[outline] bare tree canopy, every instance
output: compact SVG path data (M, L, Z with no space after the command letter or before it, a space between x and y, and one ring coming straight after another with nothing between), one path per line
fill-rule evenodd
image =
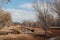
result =
M56 22L57 23L55 24L60 26L60 0L52 0L52 3L49 5L53 6L51 8L51 10L57 14L58 16L58 18Z
M33 5L36 11L37 11L38 21L39 21L41 25L49 25L47 26L56 25L54 26L59 25L60 25L60 20L59 22L60 18L59 15L60 17L60 12L59 14L60 10L59 7L60 9L59 4L60 2L57 2L60 0L56 1L58 0L49 0L51 1L47 0L46 1L42 0L38 0L33 4L35 5Z
M53 0L52 4L50 5L53 5L52 10L58 14L60 17L60 0Z
M50 13L49 15L50 8L48 2L46 2L43 0L44 1L38 0L34 5L35 10L38 12L37 17L38 15L38 20L42 26L50 26L52 22L54 19L52 15Z

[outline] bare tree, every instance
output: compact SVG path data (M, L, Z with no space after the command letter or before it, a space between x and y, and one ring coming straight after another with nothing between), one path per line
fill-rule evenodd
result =
M45 31L45 38L47 34L47 31L51 25L54 19L53 15L50 14L49 11L50 13L49 1L48 0L44 1L46 0L37 0L34 5L33 5L35 9L38 13L37 12L38 21L40 25L40 28L42 25L42 27Z

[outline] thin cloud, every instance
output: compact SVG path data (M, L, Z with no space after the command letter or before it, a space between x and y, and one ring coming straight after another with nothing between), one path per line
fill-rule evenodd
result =
M26 3L19 5L20 8L31 9L33 8L32 5L33 7L33 3Z
M21 22L23 20L35 20L36 16L35 16L34 12L24 10L12 9L5 9L5 11L7 11L11 13L12 19L14 22Z

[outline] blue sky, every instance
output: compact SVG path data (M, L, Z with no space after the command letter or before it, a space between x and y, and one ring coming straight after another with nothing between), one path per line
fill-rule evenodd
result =
M12 20L15 22L21 22L23 20L34 20L35 22L36 18L36 15L34 14L36 14L33 9L32 5L35 0L10 0L12 1L7 4L5 3L2 8L6 11L10 12L11 16L12 16Z
M36 12L34 11L34 8L32 6L34 1L35 2L35 0L11 0L11 2L9 2L7 5L6 3L2 7L5 11L10 12L12 19L14 22L22 22L23 20L33 20L33 21L36 21L37 17L36 17ZM45 3L45 6L42 5L40 6L41 10L43 11L44 8L43 7L45 7L46 8L46 3ZM46 0L43 1L48 2ZM42 3L41 3L42 4Z

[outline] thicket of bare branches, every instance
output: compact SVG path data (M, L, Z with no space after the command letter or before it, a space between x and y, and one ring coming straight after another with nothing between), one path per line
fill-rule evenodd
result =
M31 27L31 21L27 20L23 20L23 23L22 24L29 27L30 25Z
M41 27L42 25L45 29L44 25L45 27L47 24L48 28L50 26L60 26L60 10L59 3L60 5L60 0L51 0L51 2L48 1L50 0L43 1L45 0L37 0L34 5L33 5L35 9L37 12L38 19L38 23L39 23ZM55 19L54 17L55 15ZM57 14L57 15L56 16L56 14Z
M56 13L58 16L58 18L55 25L60 26L60 0L52 0L51 6L52 5L51 9L55 12L56 12Z

